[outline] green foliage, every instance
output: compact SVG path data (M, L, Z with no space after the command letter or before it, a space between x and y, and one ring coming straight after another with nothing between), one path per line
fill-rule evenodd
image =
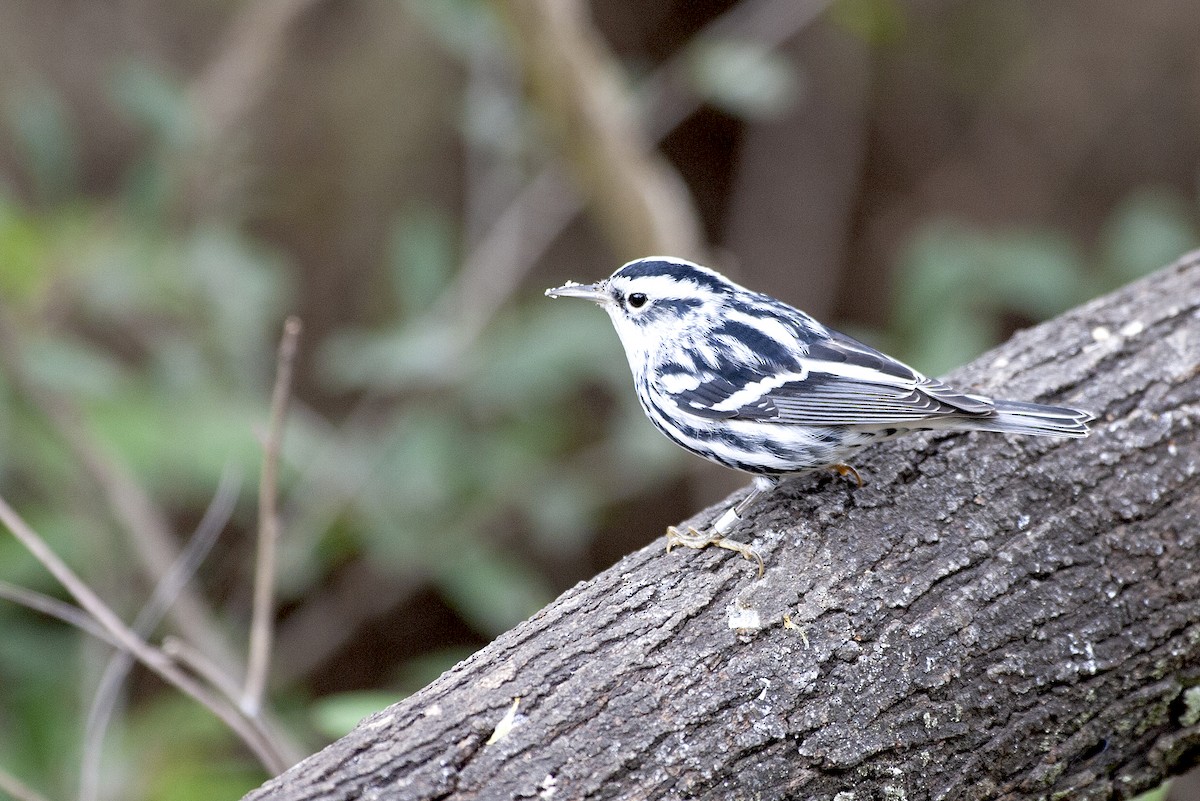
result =
M899 41L905 34L906 27L905 12L901 4L896 0L836 0L831 5L828 12L829 19L835 24L856 35L866 42L878 45Z
M104 195L81 155L91 136L63 95L35 80L0 101L0 119L18 157L25 198L11 177L0 178L0 321L6 324L0 380L0 493L129 620L151 591L107 498L67 440L76 435L137 481L185 538L227 467L257 476L278 331L293 304L296 269L242 215L241 204L204 208L188 187L208 157L193 96L166 68L131 60L103 80L131 143ZM489 313L467 295L493 287L457 285L465 231L453 211L429 201L400 203L370 281L371 321L304 335L304 395L287 424L282 482L284 529L278 587L289 616L329 602L325 592L347 563L365 564L397 585L432 591L481 642L530 615L562 588L556 567L579 555L615 504L677 480L689 458L653 431L637 406L620 346L603 314L549 301L527 286ZM1010 323L1039 320L1162 264L1199 242L1193 201L1158 187L1132 193L1110 216L1092 253L1057 231L988 232L942 220L923 229L900 260L892 348L933 373L962 362L995 341ZM84 713L107 649L50 620L0 602L0 765L56 799L75 795ZM113 798L237 798L264 778L228 731L207 711L135 671L123 717L108 738L103 780ZM691 43L686 58L691 89L730 114L759 119L788 111L803 93L803 75L793 62L751 40L725 38ZM426 684L468 653L464 647L437 647L391 670L384 688L315 698L302 681L277 693L304 707L289 717L297 736L338 737L361 718ZM536 125L513 87L475 86L469 103L451 98L465 144L497 157L515 185L529 165ZM492 4L478 0L411 0L403 6L427 37L464 65L504 63L510 44ZM212 563L194 589L213 598L216 613L236 641L244 635L256 488L249 481ZM908 12L896 0L837 0L828 13L834 23L875 45L904 37ZM11 537L0 535L0 580L64 597L60 588ZM47 416L44 397L63 401L74 435ZM261 164L236 164L257 180ZM287 180L306 181L305 169L294 169Z
M134 477L157 502L186 522L207 504L223 468L235 464L255 475L262 454L254 433L264 422L276 334L289 296L283 261L240 231L236 219L172 229L159 208L175 184L162 162L151 157L134 167L120 202L89 200L74 194L75 153L70 121L50 93L9 100L7 122L21 140L40 203L31 207L0 195L0 288L7 368L0 378L0 476L4 494L61 557L78 570L128 619L146 599L149 590L101 492L66 439L85 441ZM83 716L92 691L94 658L108 653L91 643L81 658L78 634L60 623L0 604L0 766L54 797L73 797L81 751ZM207 711L169 691L139 699L124 727L114 730L106 763L120 777L122 764L136 763L140 783L119 793L126 798L235 797L262 781L261 769L232 746L231 733ZM130 102L136 98L160 152L174 151L188 125L172 120L180 100L149 97L153 73L142 71L124 82ZM62 591L7 533L0 540L0 580L62 596ZM73 428L66 430L46 417L46 403L67 403L61 414ZM252 497L235 525L252 526Z
M454 280L459 232L449 216L426 204L399 212L386 252L380 294L389 321L373 328L339 330L305 346L317 365L312 381L332 394L362 398L361 410L332 426L309 412L292 416L285 441L283 490L288 523L278 584L282 598L298 606L317 596L330 571L348 560L363 560L399 581L428 583L485 640L541 608L558 590L527 554L562 560L578 552L619 487L610 476L642 489L671 478L682 464L671 445L651 434L634 403L618 344L605 319L534 294L475 326L462 327ZM145 129L153 146L131 169L119 201L72 201L34 210L0 197L0 279L22 377L0 376L0 474L24 515L65 559L95 581L126 618L132 618L149 592L127 540L57 425L23 392L26 385L70 402L86 439L121 466L173 517L194 521L228 465L257 475L276 337L290 296L287 262L245 233L233 216L180 226L168 219L180 175L166 167L189 147L189 121L178 90L148 70L130 67L113 83L123 109ZM263 778L211 714L169 691L140 695L108 740L105 781L126 782L125 798L232 797ZM36 784L39 775L69 796L82 733L80 709L55 687L87 682L68 672L60 649L23 647L15 634L0 650L6 686L30 692L0 696L0 719L20 721L0 728L0 764ZM56 594L62 591L9 536L0 538L0 579ZM351 694L317 702L309 721L317 731L333 737L381 698ZM390 701L421 686L466 653L443 650L398 670ZM50 632L64 646L78 642L62 625L3 606L11 631ZM580 431L580 385L616 403L606 421ZM254 530L252 486L229 527L234 532ZM570 459L571 453L590 446L598 458ZM232 579L245 587L250 569Z
M688 54L689 77L696 92L709 102L735 115L750 119L778 116L786 112L795 104L802 89L802 80L796 67L780 52L755 41L724 38L698 41L690 46Z
M1106 289L1122 285L1171 262L1200 243L1200 228L1197 223L1195 207L1182 195L1166 187L1147 187L1133 193L1122 201L1108 221L1102 233L1099 253Z
M1164 188L1148 188L1133 194L1116 207L1104 225L1095 254L1086 255L1062 233L1046 230L987 232L950 220L935 220L918 232L900 258L894 298L894 329L888 336L888 348L934 375L966 362L998 342L1012 318L1031 322L1047 319L1087 299L1117 287L1167 263L1200 244L1194 208L1178 194Z
M127 782L143 797L160 801L201 801L205 799L233 799L241 797L263 781L262 773L251 763L231 753L229 735L220 722L188 700L167 691L153 703L138 707L130 717L125 736L119 745L139 766L138 773Z
M971 358L999 340L1003 315L1012 310L1040 320L1069 305L1083 294L1081 261L1068 239L1051 232L984 233L953 222L933 223L918 234L902 259L895 297L896 332L900 340L897 348L930 372L940 373Z
M1169 781L1154 789L1138 795L1132 798L1131 801L1167 801L1170 785Z
M78 639L61 627L48 627L10 608L0 608L0 628L4 633L4 647L0 648L0 707L0 764L9 772L22 777L30 784L45 788L48 793L69 792L73 787L63 774L62 766L77 764L79 751L76 735L79 714L75 699L62 688L79 678Z
M320 348L318 362L332 385L344 390L406 398L386 427L350 432L361 469L377 476L360 488L360 513L370 521L361 531L361 544L374 562L427 575L465 620L489 637L499 633L543 606L554 594L542 575L495 543L506 527L499 521L515 516L537 544L561 550L579 547L606 499L603 492L590 490L599 480L588 465L548 470L574 447L578 417L572 405L580 384L624 387L628 381L616 340L602 314L579 316L569 305L552 303L538 296L501 313L482 336L465 343L454 324L434 310L449 289L448 224L423 208L400 220L393 257L401 266L391 272L400 311L396 322L374 330L347 331L330 337ZM653 486L662 458L629 465L628 472ZM614 421L620 427L632 420L627 416Z
M389 263L391 279L398 308L405 316L412 316L433 305L447 285L456 261L453 245L453 231L447 218L432 208L418 207L401 217L394 227L390 243Z
M366 716L382 710L399 700L398 694L376 691L358 691L332 694L319 699L312 704L311 712L315 728L331 740L345 736Z
M44 204L59 202L71 196L78 189L78 148L69 113L58 94L49 86L41 85L21 93L7 104L7 123L22 154L22 162L32 177L37 199Z

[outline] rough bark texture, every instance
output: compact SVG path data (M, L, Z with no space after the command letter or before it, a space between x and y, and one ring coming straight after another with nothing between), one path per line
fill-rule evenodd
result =
M409 699L365 720L355 731L247 796L254 799L746 798L908 799L1124 798L1197 761L1200 739L1200 253L1169 269L1018 336L951 377L956 384L1006 397L1057 400L1091 409L1101 416L1090 439L1069 441L972 434L915 435L875 448L855 464L868 482L861 490L830 474L797 478L755 508L744 533L766 559L766 574L726 551L664 553L661 542L643 549L558 600ZM487 741L516 698L520 699L512 729L490 745ZM692 521L707 523L717 506Z

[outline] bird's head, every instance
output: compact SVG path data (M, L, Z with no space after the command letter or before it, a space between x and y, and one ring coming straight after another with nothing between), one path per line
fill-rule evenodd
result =
M607 279L588 285L572 283L546 291L549 297L575 297L591 300L602 306L609 314L631 360L670 341L702 334L719 317L729 301L743 289L714 271L684 260L665 257L650 257L628 262Z

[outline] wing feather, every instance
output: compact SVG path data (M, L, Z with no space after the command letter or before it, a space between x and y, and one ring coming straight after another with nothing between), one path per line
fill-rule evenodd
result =
M682 410L709 419L770 420L785 424L809 426L897 426L951 416L966 417L991 415L995 407L988 398L961 393L847 336L830 331L830 337L811 344L805 356L799 359L794 370L776 373L760 365L725 365L697 386L676 392L662 392Z

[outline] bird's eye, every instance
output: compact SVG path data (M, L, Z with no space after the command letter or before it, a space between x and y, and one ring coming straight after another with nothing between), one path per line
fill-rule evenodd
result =
M630 294L627 299L629 305L634 308L640 308L647 302L648 298L644 293L636 292Z

